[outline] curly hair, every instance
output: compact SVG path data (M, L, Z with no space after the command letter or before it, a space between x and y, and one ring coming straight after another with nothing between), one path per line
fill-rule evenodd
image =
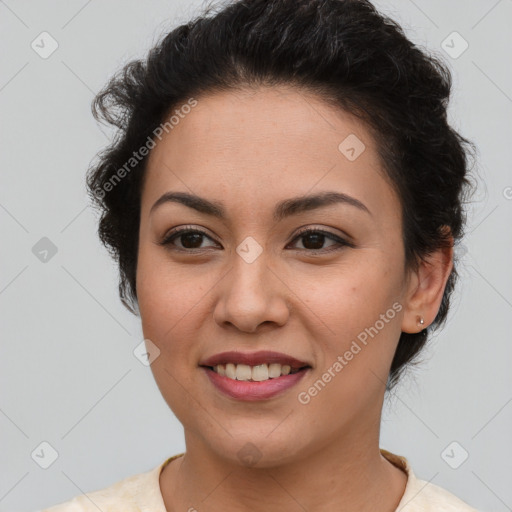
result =
M300 90L312 92L332 106L350 113L363 120L375 139L386 178L401 199L405 269L418 269L420 261L437 249L455 244L462 238L466 217L463 205L470 188L469 157L474 145L447 124L447 109L452 83L450 71L441 59L413 44L396 22L383 15L368 0L237 0L207 7L195 19L172 30L151 49L145 59L131 61L115 74L94 100L92 107L95 118L118 129L113 142L97 156L87 172L87 187L94 206L101 211L98 230L99 238L119 265L119 294L122 302L132 313L138 314L136 279L141 193L147 156L136 155L135 149L147 147L157 127L163 123L174 108L209 93L264 86L291 85ZM418 333L402 333L391 365L387 389L395 385L407 364L412 363L427 341L430 331L445 324L452 292L458 275L455 261L434 323Z

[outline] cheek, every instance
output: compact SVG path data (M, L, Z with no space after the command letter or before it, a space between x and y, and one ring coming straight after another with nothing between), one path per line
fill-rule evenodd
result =
M198 337L193 327L198 323L193 319L197 311L194 307L200 304L200 297L204 295L207 289L200 282L200 278L184 271L182 267L169 263L164 251L142 248L139 253L137 273L137 294L144 338L149 339L160 350L159 355L150 366L156 383L165 401L183 425L188 425L190 417L194 415L195 397L189 393L193 390L197 361L196 346L190 341Z
M353 335L374 323L378 320L380 315L385 313L400 296L400 279L397 271L399 267L384 260L379 252L372 250L373 254L366 255L359 253L345 263L334 266L329 270L316 268L294 272L293 281L290 286L300 299L310 310L312 314L317 316L325 325L326 331L343 339Z
M137 293L142 326L144 337L150 339L160 350L162 356L154 364L159 363L155 369L165 361L165 365L173 372L187 370L194 359L194 346L190 344L190 340L195 338L194 328L198 324L194 319L199 310L198 305L202 303L209 288L201 273L189 271L192 267L181 266L169 263L168 259L161 255L159 251L151 251L142 249L139 254L137 273ZM212 277L205 276L208 281Z
M330 369L338 378L327 375L325 380L334 382L328 387L332 389L342 385L354 392L369 376L378 384L380 379L385 381L387 372L392 359L401 330L401 317L400 312L403 308L399 301L400 279L398 267L385 260L379 250L371 253L353 260L345 267L335 267L331 273L311 282L305 294L304 303L319 321L315 322L317 335L313 334L319 359L318 374ZM371 371L376 374L371 377Z
M173 262L162 248L142 247L139 252L137 271L137 292L142 320L153 328L158 325L169 328L191 313L194 307L205 295L214 282L211 273L207 269L208 265L186 265Z
M323 301L324 305L322 320L331 329L327 335L316 337L315 341L318 359L314 375L298 389L297 395L298 407L314 417L328 429L335 431L339 423L349 422L363 415L371 415L380 408L379 401L386 384L389 369L400 333L400 312L403 306L397 301L393 301L382 289L368 290L368 285L360 289L354 285L333 289L327 298L319 293L317 304Z

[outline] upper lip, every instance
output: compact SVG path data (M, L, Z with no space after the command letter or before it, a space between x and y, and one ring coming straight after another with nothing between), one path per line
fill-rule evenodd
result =
M288 365L292 368L299 369L306 366L310 366L307 362L301 361L288 355L282 353L271 351L243 352L235 351L228 351L226 352L218 353L202 361L199 365L204 366L213 367L220 364L226 364L230 363L237 364L245 364L250 366L254 366L264 364L278 363L282 365Z

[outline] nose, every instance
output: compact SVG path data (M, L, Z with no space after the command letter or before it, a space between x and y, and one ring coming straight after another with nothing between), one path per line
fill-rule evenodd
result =
M269 267L267 259L263 253L254 262L248 263L235 252L233 265L231 269L219 284L218 292L219 296L214 308L214 319L219 326L224 327L231 325L242 331L249 333L254 333L264 324L274 324L274 327L284 325L288 320L290 312L289 301L291 293L286 284L285 276L281 276L277 271Z

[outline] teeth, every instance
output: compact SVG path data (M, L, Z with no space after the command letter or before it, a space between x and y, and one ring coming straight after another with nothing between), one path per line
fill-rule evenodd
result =
M268 366L269 372L268 370L269 378L276 378L280 376L281 374L281 365L279 364L273 363Z
M227 363L226 365L220 364L214 367L213 368L216 373L234 380L247 381L263 381L294 373L298 370L292 372L291 365L282 365L278 363L256 365L252 367L245 364L239 364Z
M232 379L236 380L236 368L234 364L230 363L229 363L227 364L226 365L225 372L225 376ZM218 366L214 368L216 369L216 372L218 367Z
M239 364L237 365L236 366L236 380L242 380L246 381L251 379L251 367L248 365L243 364Z
M269 370L267 365L266 364L262 364L260 365L254 366L252 369L252 380L255 381L261 381L268 380L269 378Z

